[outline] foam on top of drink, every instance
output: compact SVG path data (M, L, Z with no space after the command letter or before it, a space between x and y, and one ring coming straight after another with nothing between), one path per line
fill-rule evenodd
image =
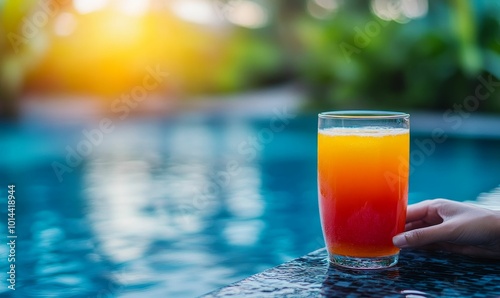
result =
M378 127L374 126L368 126L366 127L338 127L322 129L319 130L319 134L330 136L353 136L376 137L380 137L407 134L409 133L409 129L403 128Z

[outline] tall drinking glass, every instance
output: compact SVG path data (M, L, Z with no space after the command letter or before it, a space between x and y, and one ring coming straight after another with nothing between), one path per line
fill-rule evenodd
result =
M389 267L398 263L399 249L392 244L392 237L404 230L407 204L409 165L409 115L404 113L379 111L332 111L318 114L318 186L320 211L323 233L331 263L344 267L360 269L376 269Z

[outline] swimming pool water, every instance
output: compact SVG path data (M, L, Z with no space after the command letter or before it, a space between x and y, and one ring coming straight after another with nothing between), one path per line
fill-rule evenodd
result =
M71 149L76 149L83 139L82 129L92 129L92 124L67 125L61 128L39 123L3 124L0 129L2 152L0 159L0 189L10 183L16 184L17 248L16 268L17 288L14 297L136 297L140 294L149 297L182 297L197 296L310 252L323 246L317 206L316 171L316 116L297 117L280 130L272 129L269 119L184 115L164 120L133 120L120 124L74 166L58 178L53 169L53 163L67 164L66 157ZM409 203L435 197L445 197L460 201L473 200L482 192L490 191L500 184L500 139L449 138L437 146L421 160L415 154L410 181ZM7 268L7 246L1 246L0 268ZM412 136L412 151L420 150L414 141L429 138L423 134ZM6 219L0 222L0 237L6 240ZM8 293L6 280L0 280L0 294ZM1 218L7 218L6 204L2 203Z

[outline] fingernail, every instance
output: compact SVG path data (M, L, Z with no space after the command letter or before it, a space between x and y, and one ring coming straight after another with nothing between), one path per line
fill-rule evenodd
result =
M393 244L398 247L402 248L408 246L408 244L405 236L403 232L402 234L397 235L393 237Z

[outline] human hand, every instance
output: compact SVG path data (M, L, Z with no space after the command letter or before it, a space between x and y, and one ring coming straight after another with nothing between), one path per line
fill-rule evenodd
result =
M477 257L493 258L500 259L500 212L482 208L467 204L443 199L437 199L433 200L429 200L408 206L406 225L406 232L396 235L393 239L394 245L401 248L420 247L424 247L434 249L440 249Z

